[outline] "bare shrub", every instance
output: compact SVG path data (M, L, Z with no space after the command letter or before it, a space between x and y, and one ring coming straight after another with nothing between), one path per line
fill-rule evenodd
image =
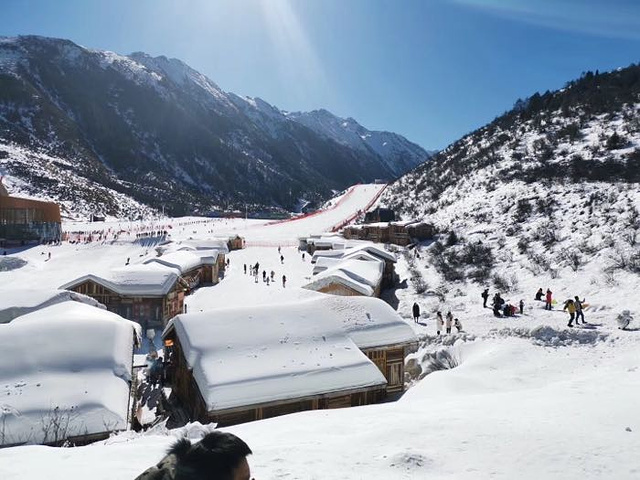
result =
M512 275L508 276L495 273L492 277L493 283L496 289L500 291L509 292L516 290L518 286L518 281L516 276Z
M458 356L453 354L451 351L445 349L432 353L427 353L423 358L423 363L426 364L422 373L420 374L419 379L421 379L434 372L453 369L459 366L461 362Z

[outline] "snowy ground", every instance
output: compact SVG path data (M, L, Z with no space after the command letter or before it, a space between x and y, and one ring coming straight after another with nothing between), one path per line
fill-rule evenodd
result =
M621 278L617 288L598 282L598 271L566 271L554 279L523 276L517 289L505 297L514 303L523 298L526 303L525 316L495 319L489 309L482 309L479 285L462 283L443 296L416 294L410 283L392 293L399 312L421 337L420 349L410 357L423 367L429 354L445 349L461 364L457 368L434 372L413 385L398 402L339 410L306 412L237 426L226 429L241 436L255 452L249 459L254 477L264 479L543 479L640 479L640 330L618 331L614 316L623 308L637 309L637 277ZM297 236L323 232L366 205L379 186L361 186L330 212L294 222L264 226L264 222L235 220L195 223L195 219L175 219L170 233L174 239L198 237L208 233L238 233L247 238L250 248L229 253L230 265L226 278L217 286L200 289L186 300L190 312L231 304L260 304L319 295L299 288L311 274L310 257L303 258L294 245ZM79 448L60 449L38 446L0 449L0 479L60 478L131 479L158 460L182 431L156 431L141 435L126 432L103 442ZM98 272L124 264L128 256L137 262L156 255L152 248L124 242L38 247L11 254L27 260L27 265L11 272L0 272L0 283L58 285L90 270ZM568 330L566 313L545 310L531 298L539 287L552 289L559 300L580 293L592 306L585 312L590 325ZM463 323L465 334L435 337L434 310L451 310ZM260 270L275 271L276 284L254 283L242 267L260 261ZM411 321L410 307L417 300L424 313L418 326ZM410 273L402 254L397 269L402 282ZM196 438L204 429L193 426L190 435ZM280 263L277 246L281 245L285 263ZM284 273L287 277L286 288L279 281ZM50 260L42 253L52 251Z

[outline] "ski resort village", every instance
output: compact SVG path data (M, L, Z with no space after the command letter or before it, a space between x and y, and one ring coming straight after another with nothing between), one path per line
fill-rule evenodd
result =
M639 51L640 8L630 7L624 17L565 3L580 11L570 19L532 1L506 9L495 2L407 2L402 13L379 1L342 3L277 0L190 2L188 13L159 0L154 15L122 2L60 2L60 13L35 0L28 16L18 4L0 7L0 42L0 480L71 479L114 480L319 480L640 479L640 66L621 54ZM69 36L97 47L154 51L125 55L59 38L13 33L14 28L66 32L35 24L48 16L70 27ZM554 68L536 55L513 51L510 42L529 46L549 40L573 38L569 56L553 45ZM394 132L367 129L352 117L335 115L318 104L411 133L430 151ZM285 110L258 98L227 92L211 80L213 74L238 91L250 90L309 111ZM113 25L116 10L136 20L126 40ZM603 53L590 32L601 17L610 19L597 30L613 44ZM462 27L470 37L455 48L450 32ZM186 57L204 73L159 51ZM576 53L578 37L589 47ZM112 32L94 24L100 16ZM434 54L450 48L446 61ZM324 50L315 56L313 37ZM512 65L519 78L498 65Z

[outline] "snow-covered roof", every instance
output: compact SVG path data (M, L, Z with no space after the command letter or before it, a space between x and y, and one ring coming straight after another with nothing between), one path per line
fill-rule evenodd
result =
M406 324L392 307L379 298L363 297L350 297L327 295L314 301L325 304L340 317L342 328L360 349L417 342L417 338L412 328Z
M381 281L384 267L383 263L353 259L343 259L312 277L312 281L302 287L311 290L318 290L332 283L338 283L346 286L364 295L369 296L373 295L375 290Z
M18 443L40 443L54 441L52 430L45 434L44 427L52 427L56 418L63 424L69 422L65 437L90 434L126 428L128 411L135 324L111 312L78 302L62 302L16 318L11 323L0 325L0 336L2 343L0 350L0 391L3 432L0 441L6 445Z
M149 264L156 263L168 267L177 269L182 274L200 267L203 263L198 251L177 251L150 259L144 261L144 264Z
M351 257L358 254L366 253L380 259L396 262L396 258L394 254L380 246L368 241L360 242L352 242L350 241L344 249L322 250L314 252L314 253L310 262L315 263L319 257L331 257L336 258Z
M322 394L386 385L386 380L379 370L344 333L340 316L336 311L313 301L302 301L297 303L214 310L202 313L178 315L171 320L164 332L165 336L175 329L188 363L209 410L218 410L288 399L302 398Z
M0 323L8 323L18 316L27 314L31 312L57 303L69 301L76 301L100 308L106 308L91 297L73 291L41 288L14 288L3 288L0 297Z
M341 258L345 255L344 250L318 250L320 251L315 251L311 259L311 263L316 263L319 258L324 257L337 258Z
M336 250L345 248L347 241L342 236L338 235L325 235L318 237L310 237L307 239L307 243L311 243L318 247L329 247Z
M312 274L315 275L328 269L333 267L338 264L342 261L342 259L333 257L322 256L318 257L312 270Z
M365 251L369 253L374 256L387 260L391 261L395 263L397 260L395 255L382 247L370 242L362 244L351 247L344 251L344 256L350 255L350 254L358 252Z
M173 288L179 277L179 270L167 266L150 264L144 265L133 265L112 270L104 277L91 274L85 275L65 284L59 288L66 289L72 288L89 280L91 280L120 295L149 297L164 296Z
M211 239L194 239L184 240L175 245L180 249L207 250L218 250L222 253L226 254L229 253L228 243L228 239L215 238Z

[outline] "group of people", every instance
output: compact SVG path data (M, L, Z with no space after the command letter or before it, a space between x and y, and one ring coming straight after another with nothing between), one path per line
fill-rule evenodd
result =
M452 326L456 328L458 332L462 332L462 325L458 318L454 318L452 312L450 311L447 312L445 319L444 320L442 314L439 310L436 314L436 321L437 335L441 335L443 328L446 328L446 334L451 334Z
M568 299L564 302L563 311L568 311L570 319L569 317L568 327L573 327L574 319L577 326L579 323L581 318L583 324L587 323L584 316L585 299L580 300L578 295L572 299ZM542 289L540 287L535 296L536 300L540 301L544 298L546 310L553 310L553 302L552 291L548 288L544 294Z
M272 269L268 275L266 270L262 270L262 281L268 286L275 281L275 273ZM254 282L258 283L260 267L259 261L253 265L249 265L249 274L254 277ZM286 282L287 280L286 275L283 274L281 279L283 288L286 287ZM244 264L244 274L247 274L247 264Z
M439 310L436 314L436 321L437 335L440 335L442 331L446 328L446 333L451 333L452 327L456 328L458 332L462 331L462 325L458 318L454 318L452 313L450 310L446 315L446 321L443 317L442 314ZM420 307L417 302L414 302L412 309L413 318L415 323L419 323L420 313Z
M499 293L496 293L492 299L492 308L494 316L498 317L505 316L505 317L514 316L519 312L520 316L524 314L524 299L519 301L517 306L507 302L501 297ZM489 289L487 288L482 292L481 296L483 299L483 308L487 308L487 303L489 296Z

